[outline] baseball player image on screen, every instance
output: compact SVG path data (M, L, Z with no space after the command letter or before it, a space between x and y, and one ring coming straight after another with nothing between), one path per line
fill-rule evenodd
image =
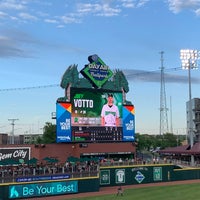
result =
M102 107L101 116L101 125L104 126L119 126L119 111L118 107L114 104L113 94L108 94L107 100L107 104L106 104Z

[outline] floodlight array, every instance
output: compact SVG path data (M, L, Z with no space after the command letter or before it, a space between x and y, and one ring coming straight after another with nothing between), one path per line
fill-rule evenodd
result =
M186 49L182 49L181 51L180 49L180 57L182 65L182 69L196 69L198 68L198 64L197 60L199 59L199 51L197 50Z

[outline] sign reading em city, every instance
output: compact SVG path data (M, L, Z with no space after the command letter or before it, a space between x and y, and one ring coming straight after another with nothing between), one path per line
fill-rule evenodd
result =
M85 66L81 71L81 74L86 78L91 81L91 82L95 87L100 88L108 79L112 77L113 73L112 72L106 64L95 54L88 57L88 60L90 63L86 65Z
M12 148L12 147L10 148L0 148L0 161L8 162L11 161L18 161L22 159L24 161L26 161L30 159L30 147L16 147Z

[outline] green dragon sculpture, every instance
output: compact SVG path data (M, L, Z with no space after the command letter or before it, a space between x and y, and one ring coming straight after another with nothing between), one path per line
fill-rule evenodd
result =
M70 65L65 72L62 77L60 85L65 91L65 96L63 97L58 98L57 102L58 101L67 101L69 100L68 91L71 88L69 87L86 88L93 88L93 86L89 80L83 77L79 77L80 74L78 70L78 65L74 64L72 65ZM101 88L102 89L116 91L121 91L124 93L128 93L129 91L128 81L127 80L124 74L121 70L115 70L111 79L106 82L105 83ZM130 102L125 100L125 102L124 103L129 105L133 103Z

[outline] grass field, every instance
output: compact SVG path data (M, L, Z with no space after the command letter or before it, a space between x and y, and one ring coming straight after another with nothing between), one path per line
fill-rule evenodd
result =
M194 184L175 185L169 186L157 186L141 188L126 189L124 192L123 196L118 196L115 194L102 196L98 196L79 198L71 198L74 200L102 200L111 200L115 199L122 200L120 199L129 200L157 200L193 200L200 199L200 184L196 183L192 183Z

